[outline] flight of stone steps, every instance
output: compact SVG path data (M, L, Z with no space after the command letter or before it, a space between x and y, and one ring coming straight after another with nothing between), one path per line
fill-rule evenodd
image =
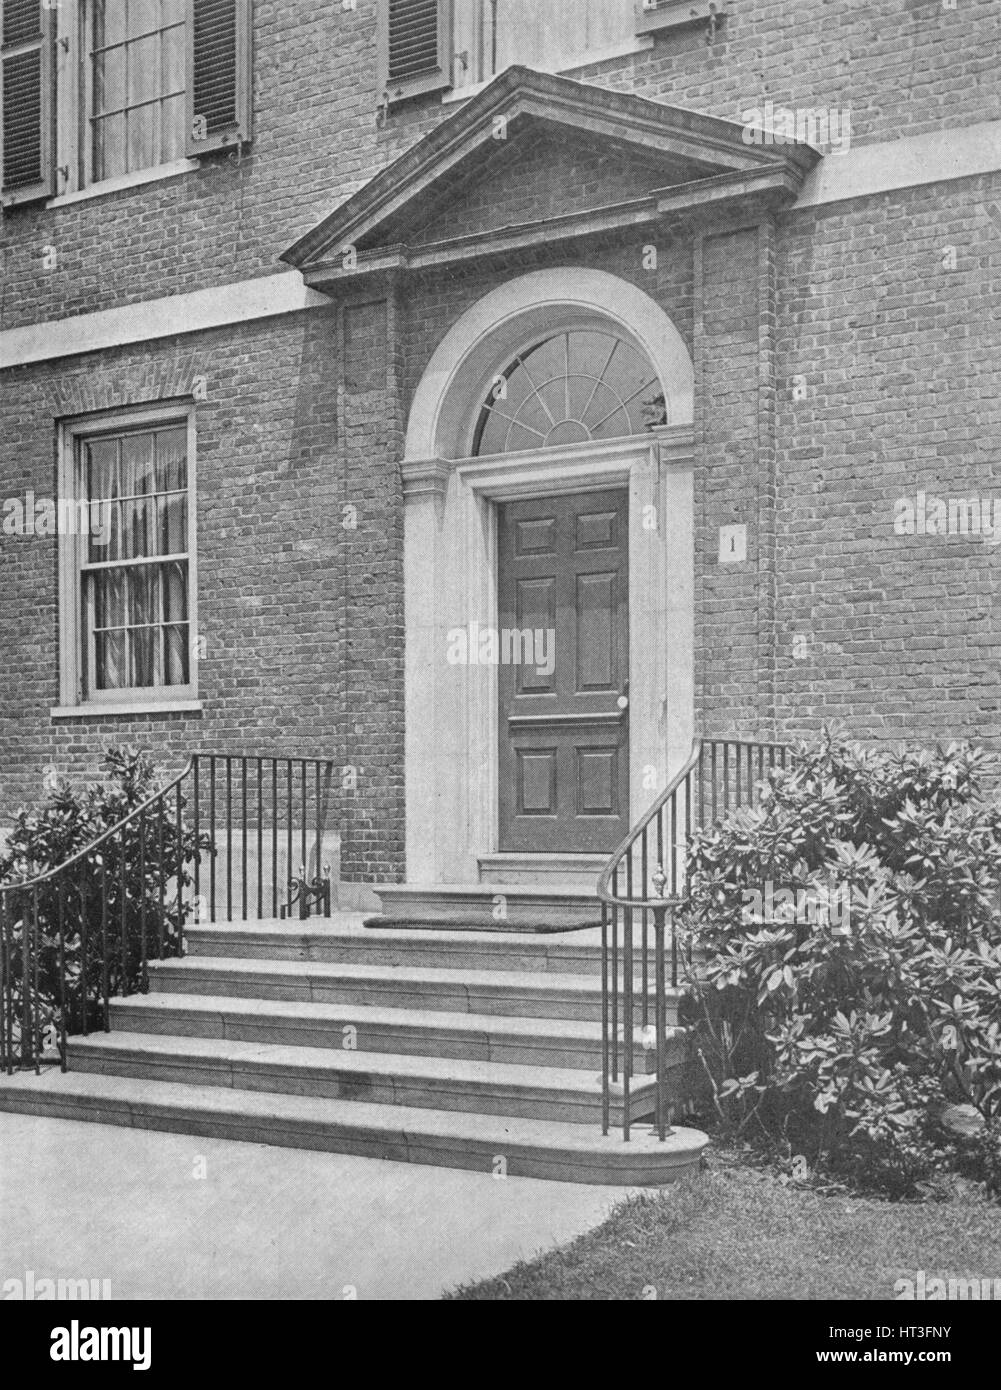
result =
M150 966L150 993L112 1001L110 1033L69 1039L69 1073L22 1074L0 1080L0 1109L520 1176L627 1185L660 1185L697 1168L705 1136L679 1127L662 1143L652 1131L655 1056L649 1035L636 1028L630 1108L633 1137L623 1143L621 1085L613 1096L610 1134L601 1135L601 944L595 931L505 933L365 928L361 914L342 913L323 919L204 925L187 929L187 957ZM669 1067L677 1075L683 1054L683 1031L675 1025L679 990L669 998Z

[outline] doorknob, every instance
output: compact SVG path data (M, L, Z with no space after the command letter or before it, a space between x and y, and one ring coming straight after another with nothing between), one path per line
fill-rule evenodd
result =
M629 703L629 682L626 681L621 694L617 699L617 708L621 711L627 710Z

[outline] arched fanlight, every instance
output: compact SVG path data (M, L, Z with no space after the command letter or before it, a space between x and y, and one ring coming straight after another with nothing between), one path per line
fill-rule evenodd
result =
M479 415L474 440L473 455L491 455L626 437L643 433L666 422L665 396L647 358L628 342L608 331L580 329L555 334L516 356L506 370L498 375Z

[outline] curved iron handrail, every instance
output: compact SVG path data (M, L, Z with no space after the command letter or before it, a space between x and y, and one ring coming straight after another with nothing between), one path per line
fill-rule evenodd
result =
M648 826L652 823L663 808L677 792L697 765L703 744L703 739L697 735L693 740L691 753L683 766L638 823L628 831L612 855L599 878L597 894L600 900L611 905L642 907L664 906L665 899L622 898L611 891L611 884L616 872Z
M103 844L137 817L142 815L156 802L176 789L192 770L195 764L195 756L192 756L182 772L169 783L161 788L140 805L134 808L130 813L68 859L34 878L0 885L0 897L12 891L23 892L34 889L62 874L84 860Z

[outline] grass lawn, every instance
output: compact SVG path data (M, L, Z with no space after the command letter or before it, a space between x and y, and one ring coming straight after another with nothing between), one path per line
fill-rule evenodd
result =
M446 1294L455 1300L700 1300L705 1299L892 1300L894 1281L924 1270L929 1277L1001 1278L1001 1205L989 1203L975 1190L962 1191L945 1202L895 1203L837 1195L782 1184L777 1175L755 1168L717 1150L702 1175L669 1188L626 1199L601 1227L566 1246L521 1263L504 1275Z

